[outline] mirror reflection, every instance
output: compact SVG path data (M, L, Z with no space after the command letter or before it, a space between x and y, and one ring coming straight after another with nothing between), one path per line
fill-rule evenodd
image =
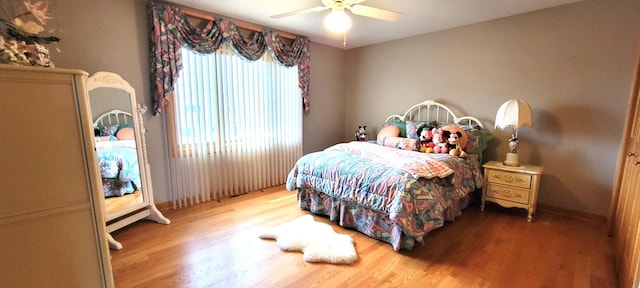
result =
M106 214L108 220L143 202L141 177L134 131L135 127L133 119L131 97L127 91L109 87L96 87L89 92L91 111L93 117L95 141L102 181L103 192L105 199Z
M111 233L136 221L145 219L168 225L170 221L154 205L149 166L145 153L146 149L144 138L144 126L141 115L143 111L137 107L134 89L123 79L119 75L108 72L97 72L87 79L88 94L94 128L95 144L98 163L105 201L107 232ZM111 249L122 249L122 245L108 233L108 241Z

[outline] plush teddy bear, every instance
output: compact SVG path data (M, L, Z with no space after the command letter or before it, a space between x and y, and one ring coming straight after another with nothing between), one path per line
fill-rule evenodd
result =
M432 140L433 132L427 127L420 127L417 131L420 147L419 147L420 152L429 153L433 153L433 148L435 145Z
M434 153L448 153L449 150L447 146L447 142L445 137L444 137L442 129L438 129L434 128L433 130L432 128L432 142L434 143L433 152Z

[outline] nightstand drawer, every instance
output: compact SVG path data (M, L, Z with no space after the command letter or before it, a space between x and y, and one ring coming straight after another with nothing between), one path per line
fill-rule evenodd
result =
M496 198L524 204L528 204L530 199L530 190L521 189L517 188L509 187L501 185L497 185L487 184L487 189L486 193L488 197Z
M495 170L488 170L487 180L491 183L494 183L510 185L527 189L531 188L531 183L532 175L527 174L510 172Z

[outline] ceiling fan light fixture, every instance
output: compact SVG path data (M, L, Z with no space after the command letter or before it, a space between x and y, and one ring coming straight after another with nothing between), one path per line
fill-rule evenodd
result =
M345 13L343 9L332 9L332 11L325 19L325 25L329 30L333 32L340 33L344 32L350 29L351 25L351 20L347 14Z

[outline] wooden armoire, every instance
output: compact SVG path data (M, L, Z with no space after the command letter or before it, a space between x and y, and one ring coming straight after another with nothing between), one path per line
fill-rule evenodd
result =
M75 70L0 65L0 287L114 287L103 211L101 183L96 157L92 124L85 85L87 73Z
M623 288L640 287L640 183L640 64L638 60L635 77L629 104L621 147L611 204L608 227L609 235L613 237L614 255L619 284Z

